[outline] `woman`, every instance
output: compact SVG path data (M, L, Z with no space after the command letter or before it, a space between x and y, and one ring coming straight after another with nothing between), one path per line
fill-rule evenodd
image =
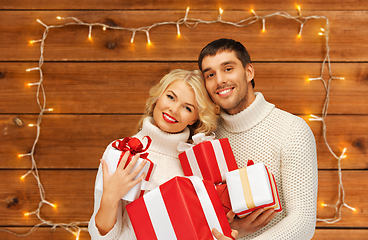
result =
M176 176L183 176L182 168L178 156L177 144L181 141L187 142L191 135L201 132L206 133L212 132L216 126L216 121L215 106L209 97L204 85L202 76L200 70L190 71L177 69L164 76L158 84L151 89L149 98L146 104L146 110L139 124L139 131L133 136L141 140L147 135L153 140L147 151L149 154L148 158L157 165L152 178L160 183L164 182ZM121 163L114 174L109 175L106 162L102 159L97 175L97 179L103 172L103 192L95 189L95 200L94 211L89 224L89 231L92 239L136 239L133 229L126 211L125 206L129 203L121 199L131 188L143 179L143 175L133 181L133 179L143 167L146 162L142 162L139 167L131 173L129 173L139 157L138 155L134 156L132 160L125 170L123 167L130 153L126 153L122 159ZM215 232L219 239L224 236ZM111 143L107 148L111 148ZM103 159L105 158L106 150Z

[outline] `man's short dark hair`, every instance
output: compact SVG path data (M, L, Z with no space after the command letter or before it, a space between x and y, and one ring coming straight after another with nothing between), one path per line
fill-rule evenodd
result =
M244 46L239 42L232 39L221 38L223 39L218 39L213 41L207 45L202 49L198 58L198 65L200 70L202 71L202 62L204 57L209 56L214 56L218 53L225 51L230 52L234 51L237 57L241 62L244 68L249 64L252 63L248 52ZM253 78L251 82L254 89L255 83Z

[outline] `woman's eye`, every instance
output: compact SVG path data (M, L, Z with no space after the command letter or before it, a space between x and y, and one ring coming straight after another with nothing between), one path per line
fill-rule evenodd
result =
M167 93L167 97L172 100L175 98L171 95L169 94L168 94Z
M186 106L185 109L190 112L192 112L192 109L191 108Z

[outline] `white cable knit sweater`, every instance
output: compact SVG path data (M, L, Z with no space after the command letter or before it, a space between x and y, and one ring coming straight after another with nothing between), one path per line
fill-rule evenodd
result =
M147 135L151 137L152 142L147 152L149 153L148 158L152 161L157 164L154 172L152 178L155 179L167 181L175 176L183 176L182 168L178 156L177 144L181 141L185 142L189 139L190 132L187 127L183 132L176 134L172 134L161 131L158 127L154 126L152 117L148 117L144 119L142 130L134 136L140 139L144 143L147 141L141 139ZM107 240L119 239L120 240L134 240L136 239L130 220L124 206L129 203L121 199L118 206L117 221L112 230L104 236L101 236L95 224L95 216L99 209L102 195L101 191L95 189L95 193L94 212L90 220L88 228L92 240L102 239ZM102 169L100 164L96 179L102 174ZM107 151L105 151L103 158L104 158ZM111 143L107 148L111 148Z
M304 120L296 116L276 108L274 105L267 102L261 93L256 93L256 99L248 108L237 114L233 115L229 115L223 112L221 114L220 123L216 132L216 138L228 138L232 147L239 168L245 167L250 158L254 163L263 162L274 175L276 180L283 212L277 214L269 224L255 233L241 239L270 239L274 240L289 239L295 239L300 240L312 238L314 234L316 221L316 209L318 181L318 175L316 146L314 136L309 127Z

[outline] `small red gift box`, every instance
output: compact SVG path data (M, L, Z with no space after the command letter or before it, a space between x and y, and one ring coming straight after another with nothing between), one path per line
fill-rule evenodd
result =
M221 183L223 184L219 184L215 185L216 189L217 192L221 202L224 210L226 214L232 209L227 184L225 183Z
M194 176L192 177L175 177L126 206L134 231L138 240L147 240L164 239L171 240L175 239L182 240L186 239L195 240L202 240L215 239L210 231L214 228L231 238L231 229L214 186L213 182L203 180Z
M145 148L143 148L143 145L139 139L134 137L128 137L121 140L117 140L111 144L113 148L108 149L105 160L108 166L109 173L112 174L114 173L126 151L130 151L130 154L124 168L128 165L134 155L138 153L141 153L140 157L135 165L132 170L132 171L139 166L139 165L144 159L147 161L145 165L141 171L137 175L134 179L139 177L144 171L146 174L144 180L148 182L151 178L153 170L154 170L155 164L147 158L148 153L144 153L149 147L152 139L148 136L144 136L149 140ZM141 182L130 189L130 190L122 199L129 201L133 201L144 194L144 190L141 190ZM96 189L103 191L103 177L101 174L96 183Z
M197 176L203 179L212 181L216 184L224 182L226 178L225 174L230 171L238 169L237 164L235 159L229 142L227 138L201 142L192 147L187 149L178 156L182 166L183 170L185 176Z

